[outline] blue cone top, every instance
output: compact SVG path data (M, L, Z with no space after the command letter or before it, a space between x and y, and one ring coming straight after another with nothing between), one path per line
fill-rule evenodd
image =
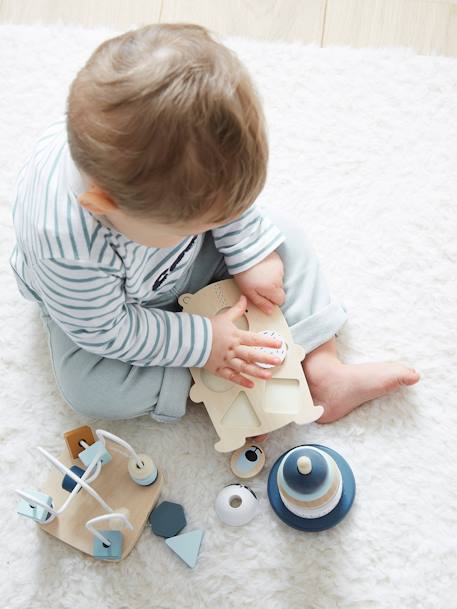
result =
M286 456L283 463L282 474L284 481L289 488L301 495L308 495L316 493L326 482L329 471L328 463L324 456L314 448L303 447L299 447L290 451ZM297 463L300 457L307 457L311 460L312 469L308 474L304 474L299 471Z

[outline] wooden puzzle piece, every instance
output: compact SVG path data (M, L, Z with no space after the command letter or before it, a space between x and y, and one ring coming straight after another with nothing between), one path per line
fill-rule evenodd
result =
M183 507L179 504L173 502L165 501L157 506L151 513L148 518L149 524L153 532L157 535L166 538L176 536L186 525L186 520Z
M198 529L193 531L172 537L166 539L165 542L188 566L192 568L196 565L201 543L203 536L203 531Z
M246 438L270 432L293 422L303 424L315 421L323 414L323 407L314 406L301 363L305 356L305 352L302 347L294 343L290 330L280 308L276 306L272 315L266 315L252 303L248 303L245 315L238 321L243 329L248 329L253 332L275 331L283 338L287 346L286 356L282 364L271 369L273 377L267 381L251 377L254 382L253 388L246 388L211 374L203 368L190 368L195 384L191 387L190 398L195 402L203 402L220 439L215 445L215 449L220 452L229 452L244 446ZM224 310L233 306L239 299L241 292L233 279L227 279L206 286L194 294L182 294L178 301L185 312L211 317Z

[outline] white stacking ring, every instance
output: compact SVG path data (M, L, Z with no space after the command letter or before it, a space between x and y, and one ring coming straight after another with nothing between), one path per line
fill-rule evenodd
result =
M111 530L119 530L125 526L125 520L121 517L114 517L109 520L109 525L108 525ZM115 514L123 514L129 521L130 517L130 510L126 507L121 507L115 510Z
M138 453L139 461L134 457L130 457L128 464L128 472L133 481L138 484L144 486L152 484L157 479L158 473L157 468L152 459L147 454Z

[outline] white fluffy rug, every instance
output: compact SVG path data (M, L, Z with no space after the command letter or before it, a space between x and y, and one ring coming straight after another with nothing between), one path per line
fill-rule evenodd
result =
M1 132L0 163L0 272L1 452L2 498L0 599L7 609L96 607L100 609L196 609L200 607L290 609L456 608L457 496L456 308L457 60L416 56L408 50L355 50L229 39L227 43L237 51L253 73L264 100L270 130L271 162L265 199L295 214L320 254L335 295L344 300L351 317L338 342L345 361L407 360L424 375L419 385L366 405L331 426L288 427L273 433L266 445L269 466L286 449L304 441L326 444L342 453L353 467L358 487L353 510L338 527L318 534L301 534L280 523L270 508L266 495L267 468L251 484L261 499L261 514L245 528L226 528L217 519L212 504L218 491L233 480L226 457L212 450L216 437L205 411L193 404L184 420L174 425L159 424L147 417L115 423L78 417L62 400L54 384L44 333L36 308L20 297L7 261L14 239L9 207L14 177L37 134L61 114L71 79L96 45L119 31L75 28L0 25L0 98ZM62 432L85 423L106 428L130 441L139 450L150 452L167 476L162 498L179 501L185 506L189 529L205 529L199 564L191 571L150 530L145 530L128 559L116 564L94 562L42 532L33 522L16 515L15 487L39 487L50 467L34 447L38 444L57 454L63 447Z

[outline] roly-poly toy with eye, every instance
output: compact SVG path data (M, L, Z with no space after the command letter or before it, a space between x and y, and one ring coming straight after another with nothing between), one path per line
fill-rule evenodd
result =
M241 526L246 524L252 520L258 512L259 506L258 500L256 494L247 486L240 484L232 484L223 488L219 493L215 501L215 511L221 521L230 526Z
M248 443L239 449L233 452L230 459L230 467L235 476L241 479L248 479L257 475L264 467L266 459L264 450L259 445Z

